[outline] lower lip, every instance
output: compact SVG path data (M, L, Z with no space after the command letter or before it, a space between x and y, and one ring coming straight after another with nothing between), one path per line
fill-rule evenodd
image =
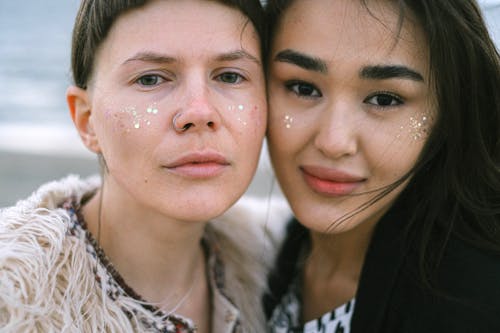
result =
M216 163L212 163L191 163L185 164L170 168L167 168L168 170L180 175L186 177L194 179L203 179L212 178L217 176L221 174L227 166L227 165Z
M353 193L355 189L361 185L361 182L337 182L318 178L311 175L303 172L303 176L306 183L313 191L323 195L334 197L338 197L348 195Z

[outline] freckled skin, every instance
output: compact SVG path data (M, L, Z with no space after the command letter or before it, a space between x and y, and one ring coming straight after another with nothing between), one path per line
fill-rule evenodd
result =
M266 126L266 106L264 77L260 59L260 43L252 26L239 11L214 2L200 1L155 1L140 10L125 14L117 20L99 51L91 93L91 105L93 112L90 122L99 140L99 150L103 154L109 169L107 191L126 201L123 205L168 218L189 221L205 221L224 212L244 193L256 170ZM190 179L171 172L163 167L190 152L214 151L227 159L228 165L219 176L201 181ZM175 61L162 63L133 59L142 52L171 57ZM196 125L181 134L173 130L172 119L176 113L182 113L180 120ZM256 60L241 58L220 62L220 55L243 50ZM238 74L236 82L222 79L224 73ZM232 105L236 110L227 110Z

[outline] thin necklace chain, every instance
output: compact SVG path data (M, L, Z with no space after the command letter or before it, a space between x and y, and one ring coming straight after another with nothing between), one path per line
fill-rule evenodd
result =
M190 287L188 290L175 306L171 309L167 311L165 308L168 304L167 304L160 306L160 310L161 310L166 314L164 315L169 316L176 312L185 302L189 297L191 294L194 287L194 282L195 282L193 278L193 282L192 282Z

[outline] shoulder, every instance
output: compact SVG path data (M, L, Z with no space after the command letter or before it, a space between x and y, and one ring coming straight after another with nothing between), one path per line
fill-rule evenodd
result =
M223 215L215 219L210 223L210 227L213 229L218 242L224 244L222 248L222 255L228 259L231 257L236 265L240 267L242 261L257 268L267 269L273 261L280 245L285 235L286 224L292 213L286 201L280 197L268 199L269 198L252 197L248 196L242 198Z
M285 200L280 198L271 198L243 197L232 208L223 215L211 222L209 226L213 231L216 244L220 251L221 258L224 265L226 291L242 314L242 323L246 331L255 332L262 331L265 321L262 309L262 296L267 288L266 277L269 271L284 233L286 222L291 216L291 212Z
M54 181L43 185L25 200L21 200L14 206L0 210L0 244L5 246L12 243L21 244L25 243L34 246L47 246L55 241L63 238L68 222L69 217L65 210L59 207L66 201L71 198L78 200L84 195L94 190L98 187L98 178L90 178L87 180L82 180L76 176L70 176L59 181Z
M439 269L440 283L444 289L461 298L470 300L480 306L489 307L497 311L500 309L500 254L479 248L453 236L450 240Z
M95 177L84 181L75 176L70 176L61 180L48 183L42 186L28 198L20 201L13 207L5 208L0 211L0 256L2 264L6 264L8 259L17 255L32 253L37 256L46 254L48 248L55 248L60 249L62 240L64 239L69 220L68 213L59 206L71 197L79 200L84 194L97 189L98 181ZM18 247L18 251L11 250Z
M458 332L492 332L500 331L500 320L497 315L500 308L500 256L477 248L459 239L452 237L449 242L439 266L436 277L435 290L429 290L422 286L415 271L415 267L404 269L395 287L391 315L395 322L399 322L411 332L418 332L422 331L433 332L449 331ZM414 261L411 265L416 266Z
M247 196L242 198L224 214L210 223L218 234L225 237L232 242L246 254L250 254L267 255L275 252L284 237L286 224L292 215L291 211L286 200L281 197L264 198L258 197ZM263 252L264 247L271 251Z
M42 185L27 198L23 200L18 201L16 205L0 210L0 215L3 219L15 215L22 215L39 212L41 210L55 210L66 198L74 197L78 199L88 193L97 189L100 184L100 178L97 176L93 176L86 179L82 179L78 176L74 175L70 175L60 180L52 181Z
M0 326L11 327L13 331L27 329L36 322L44 321L49 329L51 314L61 313L61 306L67 298L81 299L82 295L71 295L76 293L76 278L83 282L91 280L82 279L86 259L85 248L77 239L71 239L65 235L69 224L69 216L64 209L57 208L68 197L81 195L89 190L95 189L96 180L83 181L74 176L60 181L47 184L43 186L27 199L19 202L15 206L3 209L0 213ZM80 276L75 276L73 272L81 272Z
M500 256L478 248L451 235L443 252L435 251L436 258L442 254L436 271L432 276L433 281L431 289L423 284L420 272L421 266L428 263L420 262L417 249L407 244L419 244L407 240L395 220L391 219L384 225L377 229L372 243L366 256L357 295L354 321L357 326L369 327L366 323L382 323L384 332L500 332L500 320L497 315L500 308Z

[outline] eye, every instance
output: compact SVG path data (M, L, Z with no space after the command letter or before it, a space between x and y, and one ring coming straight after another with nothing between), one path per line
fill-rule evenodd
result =
M374 94L373 94L366 98L363 102L369 104L380 107L386 107L395 106L403 104L403 102L402 98L392 93L386 92L379 92Z
M242 82L242 81L246 79L241 75L239 73L231 72L226 72L216 76L216 80L220 81L224 83L233 84L237 84Z
M322 97L322 95L320 91L313 85L309 83L301 81L293 81L285 84L286 89L292 92L298 96L301 97L313 98Z
M166 80L162 77L158 75L154 74L149 74L139 77L136 81L140 86L149 87L155 86L165 81Z

